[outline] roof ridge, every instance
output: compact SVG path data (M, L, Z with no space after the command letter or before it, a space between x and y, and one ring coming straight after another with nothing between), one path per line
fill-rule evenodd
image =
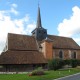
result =
M52 36L59 37L66 38L73 39L70 37L60 36L56 35L52 35L48 34L48 36Z
M8 33L8 35L16 35L23 36L27 36L34 37L32 35L20 34L12 33Z

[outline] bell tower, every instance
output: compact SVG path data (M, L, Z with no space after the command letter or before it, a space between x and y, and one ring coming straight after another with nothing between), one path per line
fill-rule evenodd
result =
M35 38L39 41L41 41L47 37L47 30L42 27L41 21L40 8L38 5L38 12L37 21L36 28L32 31L32 35L36 37Z

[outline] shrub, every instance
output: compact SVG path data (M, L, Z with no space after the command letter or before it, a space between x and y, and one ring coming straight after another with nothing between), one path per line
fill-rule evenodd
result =
M77 61L78 66L80 66L80 60Z
M29 74L30 75L34 76L35 75L44 75L45 74L42 68L43 67L40 67L38 68L31 72L33 73Z
M70 60L64 60L64 65L70 65Z
M68 65L72 67L73 68L77 66L80 66L80 60L74 59L66 60L56 59L52 59L54 60L49 60L48 63L48 69L50 70L54 70L61 69L63 66Z
M64 60L65 64L65 65L69 65L73 67L71 68L73 68L80 65L80 60L75 59L71 59L69 60Z
M70 62L70 64L72 67L73 68L77 66L78 66L78 60L74 59L71 59Z
M64 61L59 59L53 59L52 61L51 59L48 63L48 69L51 70L56 70L62 68L64 64Z

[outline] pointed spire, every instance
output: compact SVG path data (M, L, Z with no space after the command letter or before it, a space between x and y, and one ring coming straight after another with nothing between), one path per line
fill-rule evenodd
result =
M41 20L40 9L39 4L38 3L38 11L37 22L36 28L42 28Z

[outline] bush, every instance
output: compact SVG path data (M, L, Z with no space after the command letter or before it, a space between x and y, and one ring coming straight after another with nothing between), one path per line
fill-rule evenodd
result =
M80 65L80 60L75 59L71 59L69 60L64 60L65 64L65 65L69 65L73 67L71 68L73 68Z
M62 68L64 65L64 61L59 59L52 59L54 60L50 60L48 63L48 69L51 70L56 70Z
M64 60L65 65L70 65L70 60Z
M77 60L77 63L79 67L80 65L80 60Z
M33 75L31 76L38 75L44 75L45 74L42 68L43 67L40 67L35 70L31 72L33 73L29 74L30 76Z
M73 68L78 66L78 60L74 59L71 59L70 62L70 64L72 67Z
M80 65L80 60L74 59L66 60L54 59L52 61L51 59L48 63L48 69L50 70L54 70L61 69L63 66L68 65L72 67L73 68Z

